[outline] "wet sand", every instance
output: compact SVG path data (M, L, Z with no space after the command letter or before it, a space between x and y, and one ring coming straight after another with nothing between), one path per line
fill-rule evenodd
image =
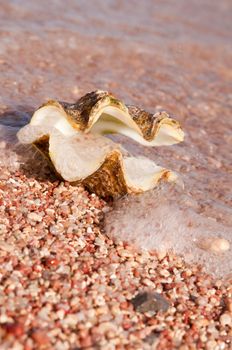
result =
M72 102L87 92L97 89L109 90L128 103L138 105L152 111L163 109L177 116L186 132L186 140L183 144L155 149L145 149L124 138L119 139L132 153L144 154L160 164L181 173L188 194L196 203L195 212L214 219L231 229L231 163L232 126L231 111L232 47L230 38L232 30L231 1L206 1L202 4L196 1L160 2L114 1L76 2L70 0L45 2L13 1L2 1L0 17L0 60L1 82L0 104L1 124L19 126L27 122L33 110L46 100L52 98ZM49 175L41 180L23 168L17 172L7 169L2 157L1 166L1 224L1 268L0 337L3 349L75 349L79 348L120 349L229 349L231 345L231 287L207 277L195 266L188 268L179 258L134 251L132 247L120 243L116 244L102 234L99 222L104 213L105 203L81 189L57 183ZM131 302L136 293L148 289L161 293L171 303L168 312L160 311L156 316L138 312ZM10 147L1 142L1 154L5 154Z
M177 116L187 134L185 143L174 147L164 147L155 150L139 148L139 152L143 153L176 171L180 171L190 191L198 202L201 210L231 225L231 212L229 204L231 200L231 188L230 184L232 158L231 153L231 108L232 104L231 87L232 72L231 67L232 49L230 41L231 26L230 1L214 2L207 1L202 4L192 1L187 5L181 0L176 6L171 2L153 4L150 0L143 5L133 1L127 5L121 2L110 2L105 7L100 0L88 5L84 2L75 3L69 0L65 6L60 2L51 2L47 5L16 1L2 3L0 27L1 44L0 51L1 86L0 109L3 118L14 124L22 124L22 117L28 118L28 114L48 98L53 98L65 101L73 101L89 91L97 89L110 90L117 96L128 103L142 106L148 110L164 109ZM136 145L129 142L129 147L136 151Z

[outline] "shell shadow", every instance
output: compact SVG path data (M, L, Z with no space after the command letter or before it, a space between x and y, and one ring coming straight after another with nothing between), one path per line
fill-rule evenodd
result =
M0 115L0 145L1 143L0 154L1 158L0 165L8 167L11 171L16 171L18 170L24 174L28 178L34 178L40 181L50 181L52 182L57 181L57 177L52 169L49 165L48 162L40 153L36 148L30 145L23 145L19 143L16 135L18 130L23 126L28 123L34 110L26 106L18 106L18 108L14 110L9 109Z

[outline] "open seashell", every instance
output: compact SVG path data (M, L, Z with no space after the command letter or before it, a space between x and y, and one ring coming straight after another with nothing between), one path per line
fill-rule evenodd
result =
M84 96L74 104L68 104L63 102L49 101L38 109L32 117L30 123L21 129L18 133L18 138L21 143L33 143L52 163L56 171L63 179L72 182L82 183L92 191L103 197L122 195L128 193L138 193L154 188L161 179L172 181L176 179L176 174L157 165L149 159L142 157L132 157L119 145L103 135L113 133L121 133L147 146L169 145L182 141L184 136L183 132L178 122L171 118L164 112L153 115L133 106L128 107L122 102L114 98L111 94L101 91L95 91Z

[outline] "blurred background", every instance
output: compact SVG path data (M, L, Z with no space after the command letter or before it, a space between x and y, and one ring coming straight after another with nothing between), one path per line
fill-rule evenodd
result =
M48 0L33 1L27 0L0 0L0 69L1 73L0 111L3 123L13 125L23 125L29 118L31 111L50 98L71 102L76 100L85 93L97 89L108 90L127 103L138 105L150 111L165 110L172 113L181 121L186 134L185 144L159 149L145 149L131 142L127 145L130 151L147 155L161 164L182 173L189 192L198 202L201 211L226 223L231 222L231 168L232 120L231 116L232 100L232 0L189 0L147 0L143 1L133 0L126 1L118 0Z
M231 94L232 22L231 18L232 4L230 0L199 0L148 0L144 1L132 0L127 1L113 0L65 0L34 1L26 0L1 0L0 5L1 105L27 104L33 106L50 97L56 97L60 99L73 100L86 92L97 88L110 90L128 102L142 104L148 108L154 108L157 104L180 115L201 113L208 114L220 111L219 103L231 103Z

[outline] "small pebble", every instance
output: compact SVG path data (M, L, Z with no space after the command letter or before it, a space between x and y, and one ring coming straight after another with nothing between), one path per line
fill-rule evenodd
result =
M11 334L15 337L18 338L16 337L21 337L24 333L24 329L23 325L16 322L15 323L11 323L3 324L3 328L7 331L7 333Z
M138 293L131 301L136 311L143 313L149 312L149 314L154 314L159 311L163 311L163 312L167 311L170 305L166 298L164 298L161 294L153 292L144 292L142 293Z
M217 344L218 343L214 340L209 340L208 342L207 340L206 346L206 350L216 350Z
M40 222L42 221L42 217L36 213L34 212L32 212L28 214L28 219L36 222Z
M229 241L223 238L216 237L214 238L204 238L200 241L197 242L198 246L202 249L216 253L222 253L227 251L230 249L230 245Z
M230 313L232 316L232 298L226 298L225 301L226 307L227 309Z
M34 330L32 333L31 338L32 336L32 338L38 346L48 346L50 342L49 337L48 337L46 332L43 330Z
M230 314L226 313L225 313L221 315L220 318L220 322L222 326L232 326L232 316Z

